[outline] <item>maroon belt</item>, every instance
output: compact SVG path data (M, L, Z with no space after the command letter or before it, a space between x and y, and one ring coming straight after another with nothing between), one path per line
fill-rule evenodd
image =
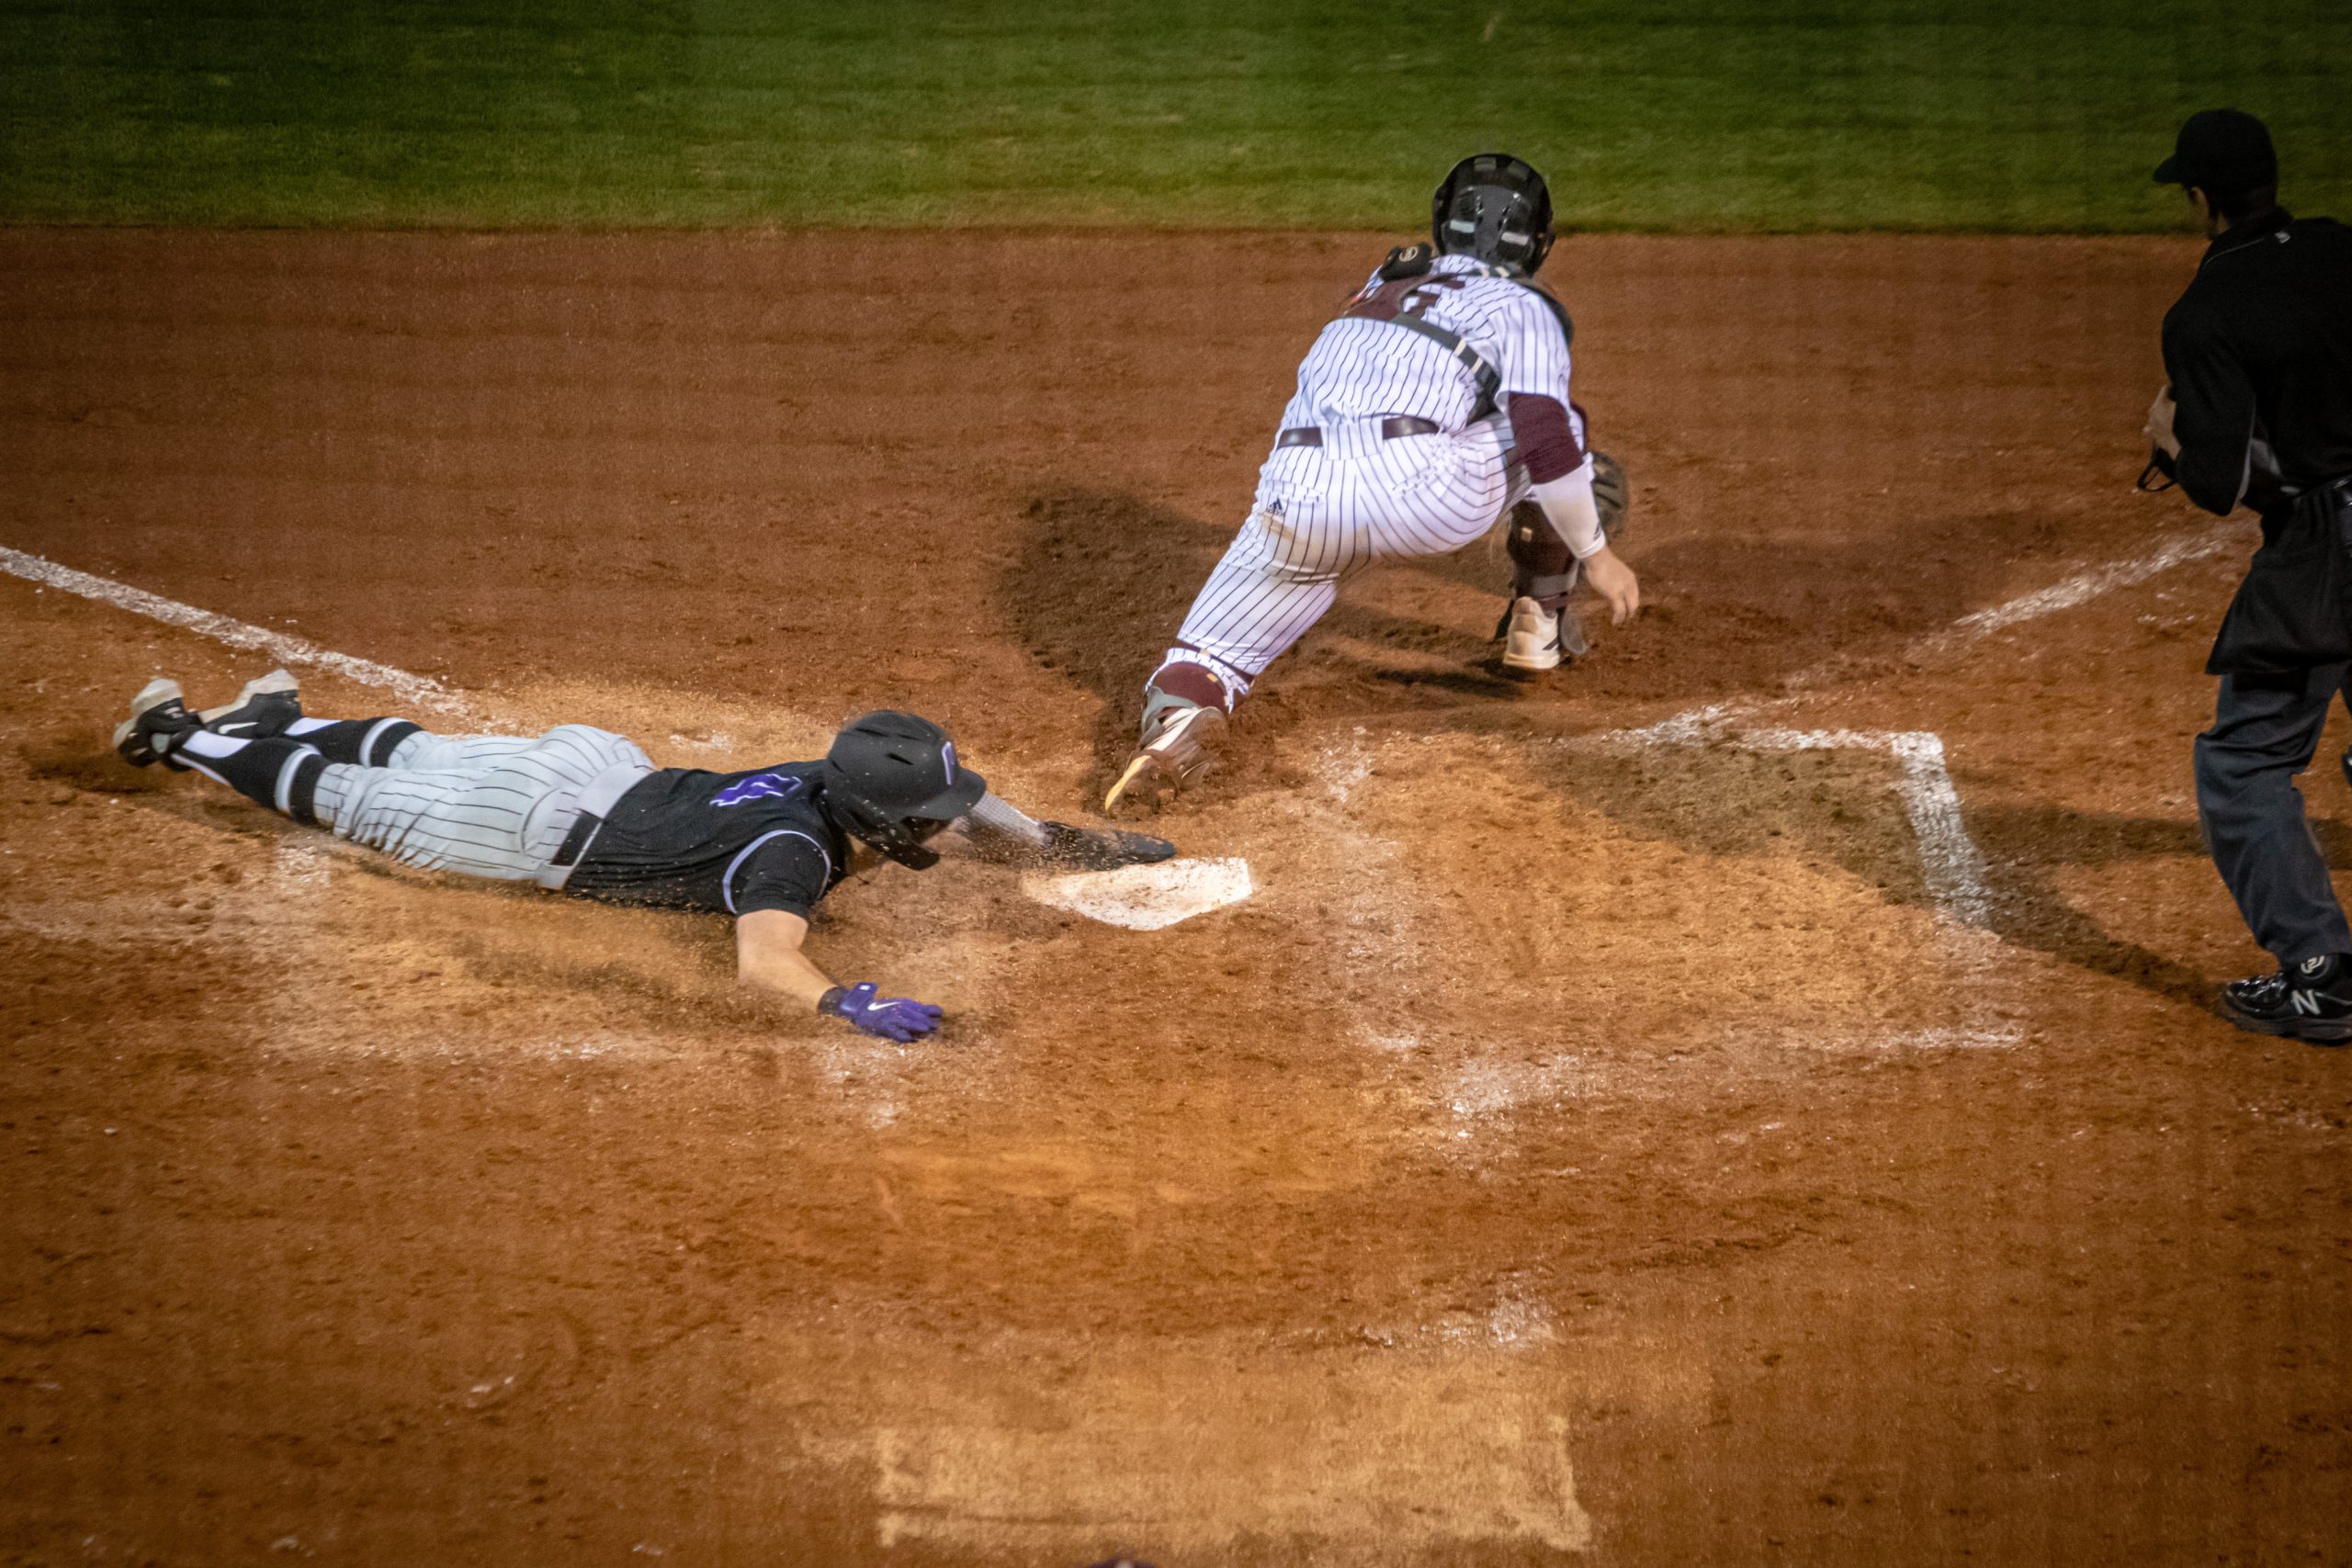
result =
M1414 435L1439 434L1442 428L1434 422L1419 416L1386 416L1380 422L1380 435L1385 440ZM1275 444L1276 447L1297 446L1318 447L1324 446L1324 434L1319 426L1288 427L1279 433Z

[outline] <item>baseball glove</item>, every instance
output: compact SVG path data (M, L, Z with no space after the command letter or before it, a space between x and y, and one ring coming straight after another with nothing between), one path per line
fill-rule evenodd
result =
M1168 840L1135 832L1116 829L1092 829L1054 821L1041 822L1046 838L1037 852L1040 863L1054 869L1070 871L1103 871L1129 865L1163 862L1175 856L1175 847Z
M1594 468L1592 492L1604 539L1613 546L1623 530L1630 506L1630 489L1623 468L1615 458L1595 451L1591 456Z

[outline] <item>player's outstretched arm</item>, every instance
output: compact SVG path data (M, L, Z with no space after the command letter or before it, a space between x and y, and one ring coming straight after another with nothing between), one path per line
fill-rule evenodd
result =
M745 986L813 1009L835 983L801 951L808 925L803 917L785 910L768 909L746 913L737 919L739 980Z
M1058 870L1105 870L1164 861L1174 856L1175 847L1166 840L1118 829L1091 829L1056 821L1038 821L992 793L985 795L963 820L972 831L974 845L986 859L1039 864Z
M876 986L868 982L846 988L837 984L804 954L803 947L808 925L803 917L785 910L769 909L750 912L737 919L739 980L747 987L836 1017L863 1032L906 1043L937 1030L943 1014L938 1007L908 999L878 997Z

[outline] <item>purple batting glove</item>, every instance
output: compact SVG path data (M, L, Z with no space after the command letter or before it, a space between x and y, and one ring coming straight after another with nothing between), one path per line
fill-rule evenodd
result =
M838 1017L861 1032L907 1043L937 1030L944 1016L941 1008L911 999L877 997L877 985L868 982L845 989L835 986L819 1001L819 1011Z

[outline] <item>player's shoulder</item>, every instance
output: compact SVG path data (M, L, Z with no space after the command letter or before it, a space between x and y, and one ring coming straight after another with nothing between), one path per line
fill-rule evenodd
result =
M2288 231L2295 243L2316 248L2328 265L2342 265L2352 256L2352 229L2330 217L2294 218L2288 225Z
M707 804L717 809L753 808L770 810L792 806L815 810L816 779L822 762L786 762L726 773L707 773L700 775Z
M1496 279L1510 290L1510 309L1539 328L1546 321L1555 324L1565 342L1572 345L1575 333L1573 321L1566 306L1547 286L1530 276L1513 274Z

